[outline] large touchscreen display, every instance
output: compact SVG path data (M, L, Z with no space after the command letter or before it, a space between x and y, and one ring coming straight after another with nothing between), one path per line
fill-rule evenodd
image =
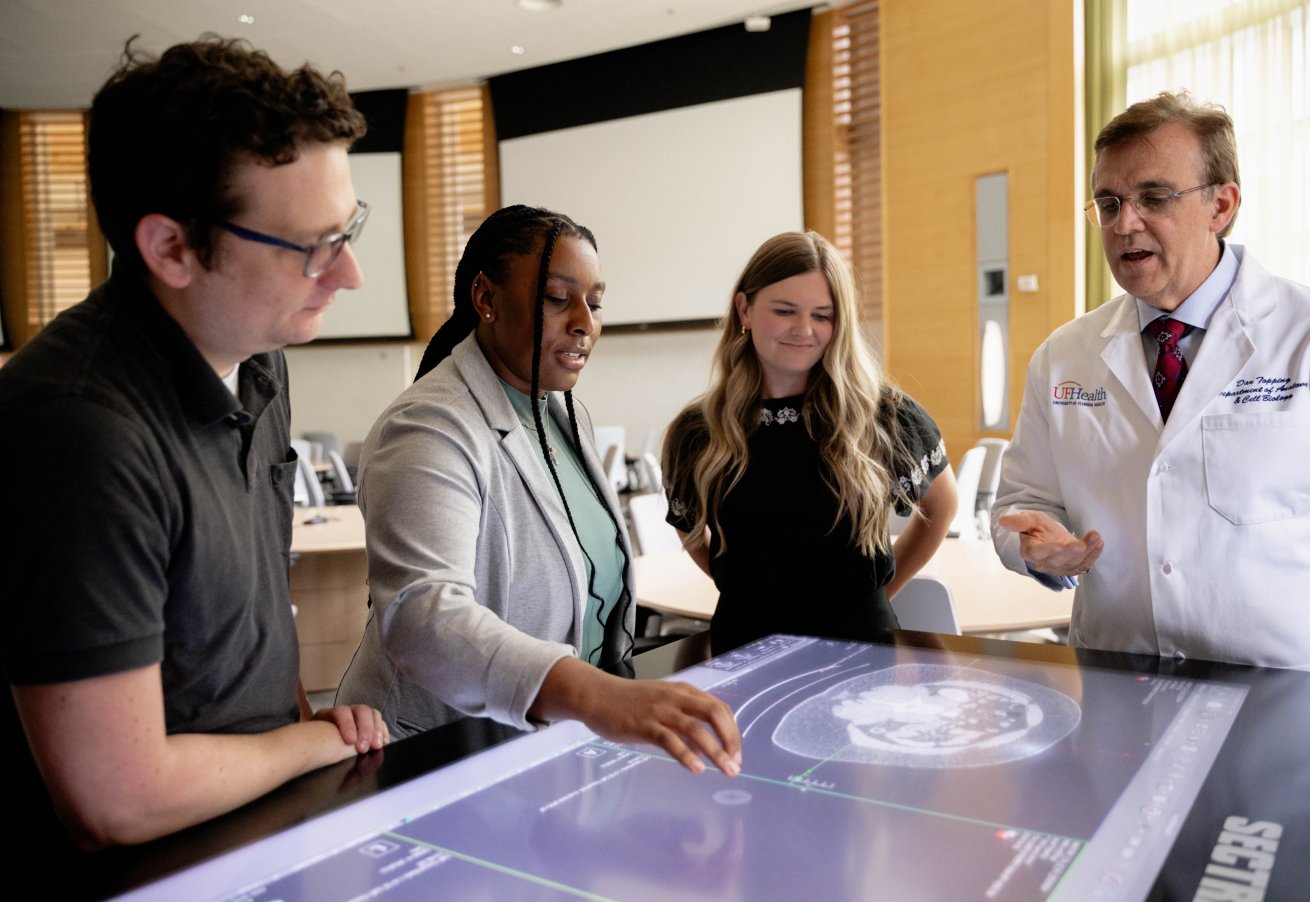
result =
M1139 899L1147 893L1247 693L1241 685L920 649L774 635L678 675L730 703L744 738L742 775L690 774L657 749L610 744L572 722L517 739L139 891L139 898L215 898L244 900L411 899L948 899Z

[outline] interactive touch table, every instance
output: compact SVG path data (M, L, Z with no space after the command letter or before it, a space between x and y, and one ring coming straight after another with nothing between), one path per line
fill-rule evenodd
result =
M516 738L140 889L140 899L715 899L868 898L911 899L1303 899L1310 882L1310 674L1172 662L973 639L909 636L894 646L774 636L680 674L732 704L744 738L743 775L731 780L715 772L692 776L655 748L612 745L572 722Z

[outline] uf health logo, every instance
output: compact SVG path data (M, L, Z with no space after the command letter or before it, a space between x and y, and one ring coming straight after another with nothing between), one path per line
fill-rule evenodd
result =
M1107 394L1105 388L1086 389L1079 383L1068 379L1053 386L1053 406L1071 406L1100 407L1105 406Z

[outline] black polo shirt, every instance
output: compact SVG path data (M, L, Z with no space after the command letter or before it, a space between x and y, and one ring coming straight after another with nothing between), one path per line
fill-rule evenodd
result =
M298 651L289 595L288 570L295 454L290 449L285 357L279 352L256 355L239 367L239 402L148 290L117 273L82 303L60 315L0 369L0 472L5 476L6 516L3 669L10 684L67 682L161 664L167 732L249 733L266 731L297 720ZM18 726L9 692L3 716Z

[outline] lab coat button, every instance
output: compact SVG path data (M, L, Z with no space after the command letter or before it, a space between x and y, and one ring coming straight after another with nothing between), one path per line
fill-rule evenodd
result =
M1170 575L1174 569L1172 562L1165 562L1161 567L1161 572L1166 575Z

